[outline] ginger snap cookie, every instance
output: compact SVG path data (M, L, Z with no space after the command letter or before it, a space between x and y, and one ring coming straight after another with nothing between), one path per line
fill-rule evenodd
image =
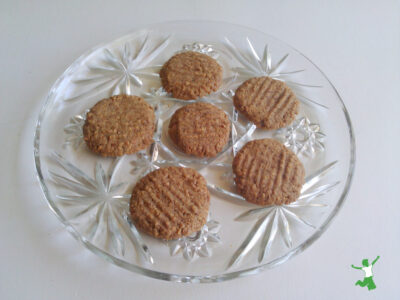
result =
M94 152L103 156L121 156L125 154L132 154L148 147L153 141L153 136L155 124L155 116L153 108L143 99L137 96L123 95L117 95L100 101L91 108L87 115L83 130L84 139L89 149Z
M278 141L271 139L252 140L244 145L234 158L232 167L235 175L235 181L238 192L249 202L259 205L277 205L288 204L294 201L299 197L305 178L305 168L295 154Z
M195 99L206 96L213 92L217 91L222 82L222 68L216 60L204 54L191 51L175 54L164 64L160 72L160 77L164 88L167 92L172 93L173 97L180 99L187 100Z
M169 240L178 238L189 235L200 230L207 220L210 201L210 196L207 187L206 181L203 176L193 169L180 167L166 167L154 171L148 174L137 183L133 190L130 205L130 211L132 220L136 227L141 230L154 237Z
M221 109L209 103L194 103L185 106L177 110L172 117L169 126L169 135L173 142L185 153L199 157L213 157L223 150L229 139L231 125L227 114Z
M234 99L234 106L259 128L270 129L276 129L288 126L293 122L299 110L299 102L294 93L284 82L267 77L255 77L246 81L239 86L235 93Z

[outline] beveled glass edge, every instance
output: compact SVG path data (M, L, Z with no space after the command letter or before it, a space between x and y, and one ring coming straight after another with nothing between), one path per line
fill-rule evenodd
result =
M299 51L288 44L275 37L256 29L227 22L197 20L193 21L186 21L182 20L156 23L135 30L128 34L109 42L98 45L90 49L83 54L70 65L56 81L51 88L39 113L34 134L34 161L40 186L46 201L50 208L75 239L82 243L85 247L104 259L116 265L133 272L157 279L168 281L187 283L203 283L220 282L259 273L266 269L272 268L285 262L297 254L303 251L319 238L326 229L343 205L350 188L354 173L356 157L355 154L355 138L353 129L349 114L342 99L337 90L322 70L307 57ZM237 271L224 273L219 275L204 276L173 274L150 270L145 268L128 263L109 254L103 251L85 239L75 230L57 207L51 198L42 173L40 155L40 133L41 125L47 107L52 99L54 91L69 73L88 56L100 48L110 43L126 39L139 30L150 30L158 25L171 23L185 23L209 23L229 25L236 27L241 27L256 32L260 33L274 39L292 49L312 64L323 76L326 79L341 103L343 112L348 126L350 141L350 154L349 169L344 188L339 200L334 208L316 232L300 245L284 255L273 260L265 264Z

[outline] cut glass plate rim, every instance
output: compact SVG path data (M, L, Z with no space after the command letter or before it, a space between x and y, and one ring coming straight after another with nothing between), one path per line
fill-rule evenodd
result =
M52 86L39 113L34 134L34 159L36 171L40 186L47 204L75 239L82 243L85 247L97 255L110 262L127 270L153 278L168 281L190 283L201 283L220 282L259 273L266 269L274 267L285 262L297 254L303 251L320 237L327 228L342 206L350 188L354 172L356 159L355 154L355 139L352 125L350 117L344 103L337 90L322 70L306 56L295 48L278 38L259 30L245 26L226 22L210 21L205 21L173 21L156 23L134 29L128 34L108 42L98 45L88 50L72 63L55 82ZM111 42L117 42L128 38L128 37L141 30L152 29L163 24L190 24L188 23L202 24L200 23L228 25L234 27L239 27L256 32L260 33L287 46L304 58L314 66L327 81L337 97L339 101L345 117L349 133L350 141L350 155L349 168L342 194L333 210L319 227L319 229L300 245L281 256L267 263L237 271L227 271L221 274L215 275L193 275L175 274L157 271L129 263L110 254L102 250L87 240L76 231L58 208L51 196L43 176L40 154L40 137L41 125L47 108L51 102L53 94L61 82L85 59L95 51L107 45Z

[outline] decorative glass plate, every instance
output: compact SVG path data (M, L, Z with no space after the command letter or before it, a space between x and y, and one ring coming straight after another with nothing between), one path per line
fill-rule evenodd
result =
M54 84L40 113L35 134L34 155L39 180L48 204L73 236L94 253L123 268L159 279L182 282L206 282L221 281L258 272L282 263L311 245L324 231L341 206L348 192L354 168L355 156L354 139L349 116L337 92L322 71L301 53L275 38L251 29L226 23L185 21L159 24L151 26L90 50L75 61ZM158 72L162 64L175 53L188 50L201 52L214 57L224 68L224 79L222 87L210 96L197 100L210 102L225 110L230 118L232 126L229 144L216 158L197 159L182 153L172 144L166 133L170 117L177 108L192 102L175 99L161 88ZM150 237L138 231L130 221L128 209L131 190L137 180L150 171L166 165L176 165L194 167L206 177L211 194L211 201L209 221L201 230L191 236L168 242ZM305 167L307 177L300 198L292 204L283 206L261 207L249 203L236 193L231 166L233 156L247 140L270 137L280 140L297 154ZM146 151L117 158L103 158L88 151L82 139L82 128L87 110L101 99L119 93L143 96L155 109L157 121L153 144ZM266 75L284 81L291 87L301 102L300 114L291 126L275 131L257 129L233 108L232 99L235 89L247 78Z

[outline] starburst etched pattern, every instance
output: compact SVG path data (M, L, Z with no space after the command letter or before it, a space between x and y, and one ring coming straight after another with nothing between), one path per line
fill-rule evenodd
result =
M85 110L85 112L81 114L75 116L71 118L69 123L68 124L64 126L64 132L66 136L64 144L65 146L69 145L71 146L76 150L80 148L83 144L83 126L85 122L86 119L86 115L89 110Z
M209 56L215 59L219 57L219 53L216 51L215 51L213 46L197 42L195 42L191 44L187 44L183 45L182 50L178 52L182 52L191 51L197 52L208 55Z
M169 42L169 36L155 46L151 46L150 39L148 35L135 48L132 42L126 42L120 49L112 50L105 48L103 50L103 54L99 60L95 63L87 66L88 72L83 78L72 81L79 86L79 93L69 96L66 100L70 101L86 97L92 96L102 91L106 90L110 91L109 95L116 94L127 94L131 95L134 87L143 87L143 78L159 78L158 72L161 65L148 66L148 64L156 58L167 46Z
M178 254L180 252L182 252L183 256L186 260L191 261L196 255L200 257L209 257L212 253L209 247L210 242L215 243L220 243L221 241L218 232L220 228L219 222L213 220L209 220L202 228L201 230L189 236L183 237L173 241L168 242L170 248L170 252L171 256Z
M100 162L95 165L95 175L93 179L68 161L58 153L53 152L51 156L53 162L63 169L72 179L66 177L53 171L49 171L51 178L55 185L66 191L67 194L60 193L55 196L61 204L72 208L74 212L68 219L71 224L75 224L84 227L85 237L87 240L97 245L101 244L105 250L106 249L115 255L125 256L126 240L130 241L134 247L145 260L152 263L153 261L148 248L144 243L139 233L135 227L131 222L127 213L129 205L130 195L118 193L125 185L125 183L114 184L114 175L123 157L118 158L114 160L107 175Z
M175 98L162 87L156 88L153 87L147 92L142 93L142 97L150 104L155 107L158 107L162 114L165 114L174 104L179 103L186 103L182 101L188 101Z
M320 131L320 126L315 123L311 123L307 117L304 117L297 120L291 125L285 128L280 129L275 132L274 136L283 143L287 147L291 149L294 153L299 154L304 154L305 156L312 157L314 156L316 152L326 150L323 143L325 139L325 134Z
M146 98L154 99L155 98L161 98L159 101L165 100L165 98L170 98L175 100L179 100L170 96L172 96L172 95L166 91L165 91L163 87L157 88L159 89L152 87L149 92L143 93L143 96Z
M325 175L336 165L337 160L317 171L317 172L306 178L306 182L302 188L300 197L293 203L286 205L261 207L249 210L243 213L236 218L237 221L245 221L258 220L244 241L234 254L229 262L228 267L229 268L236 264L254 248L260 240L258 262L261 263L269 252L273 243L280 232L284 240L285 244L288 248L292 248L292 235L289 220L296 223L314 228L315 226L302 218L301 213L296 213L296 208L308 209L325 207L327 204L315 201L316 198L331 190L340 183L337 182L316 186ZM228 192L226 194L239 200L245 200L239 195Z
M234 95L234 89L239 85L237 80L238 78L236 73L235 75L228 77L224 78L220 87L217 91L212 93L205 98L202 99L209 99L211 103L227 103L232 104L232 99Z
M141 151L137 154L137 159L132 162L133 168L132 173L140 177L145 175L150 172L161 167L173 165L176 166L184 166L184 161L180 160L161 140L163 128L163 121L162 114L166 112L161 110L156 109L156 122L155 131L153 137L153 142L148 149Z
M231 69L238 74L239 78L243 80L253 77L269 76L274 79L284 81L295 93L299 100L306 104L324 108L328 108L327 107L311 99L301 92L303 88L322 88L318 85L312 85L300 83L294 81L288 80L288 76L306 71L304 69L288 71L283 70L284 68L285 62L289 56L289 54L284 55L277 63L273 64L270 50L268 44L265 45L263 55L259 56L249 38L246 39L248 48L248 52L241 51L227 38L225 38L226 46L228 50L243 67L235 67Z

